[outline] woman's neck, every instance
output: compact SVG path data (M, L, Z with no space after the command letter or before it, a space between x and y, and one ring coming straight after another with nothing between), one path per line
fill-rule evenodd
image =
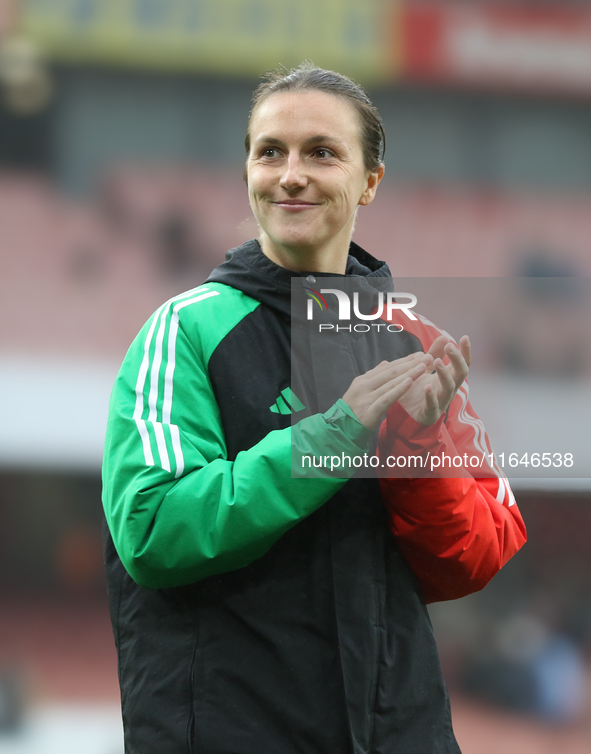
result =
M280 266L295 272L308 272L331 273L343 276L346 272L349 244L319 249L291 249L275 244L263 233L260 239L260 245L263 252L271 261Z

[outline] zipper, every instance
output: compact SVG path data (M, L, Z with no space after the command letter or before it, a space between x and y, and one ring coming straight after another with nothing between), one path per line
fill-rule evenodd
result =
M198 640L198 636L195 639L192 657L189 674L189 712L186 727L186 742L188 754L195 754L195 735L196 731L194 686L195 682L195 667L197 654Z

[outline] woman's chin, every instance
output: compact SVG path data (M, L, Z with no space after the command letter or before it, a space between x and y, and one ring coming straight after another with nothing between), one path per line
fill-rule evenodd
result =
M287 233L271 237L267 236L269 246L275 249L279 252L283 250L293 254L308 254L313 253L322 247L323 240L310 234L300 233Z

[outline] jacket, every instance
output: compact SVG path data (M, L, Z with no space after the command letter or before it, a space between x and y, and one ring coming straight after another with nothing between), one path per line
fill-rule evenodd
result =
M397 495L390 489L385 507L377 479L343 478L325 472L293 478L292 453L364 453L372 438L340 397L355 376L387 358L399 358L422 347L416 336L406 332L393 339L368 338L354 347L334 338L331 348L349 348L350 370L338 369L320 398L312 388L309 374L292 375L290 368L290 272L268 261L255 240L237 248L203 285L167 302L148 321L127 353L111 397L104 463L105 551L110 607L118 658L127 754L337 754L456 754L459 750L452 731L448 698L422 590L391 532ZM347 274L362 276L374 287L390 275L387 267L352 243ZM325 363L317 352L310 363Z

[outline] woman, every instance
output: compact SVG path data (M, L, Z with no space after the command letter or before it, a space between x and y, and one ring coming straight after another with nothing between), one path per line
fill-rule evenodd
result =
M478 562L484 580L523 543L522 523L515 507L504 506L473 480L383 480L384 499L377 479L341 479L326 473L292 478L291 449L359 455L367 451L372 433L388 410L382 430L384 450L404 439L395 426L402 411L410 441L455 442L453 427L444 437L443 419L468 373L469 341L435 337L426 355L417 336L403 332L388 345L388 360L369 339L358 364L341 370L322 400L314 391L309 374L292 386L290 364L290 294L292 277L311 286L321 277L355 276L378 288L390 272L351 241L357 208L371 203L383 174L383 132L379 118L363 90L343 76L305 64L290 72L271 75L256 91L248 126L245 178L261 237L236 248L205 284L164 304L149 320L129 350L113 391L105 453L104 502L107 520L106 555L111 613L118 653L127 752L131 754L199 752L210 754L343 754L367 752L457 752L446 692L422 590L431 588L441 599L442 580L430 575L429 556L445 566L450 540L461 547L445 572L469 582ZM409 512L431 508L439 531L451 523L452 534L430 535L428 553L404 529L396 505L400 494L402 519L409 521ZM461 532L476 510L480 529ZM421 573L420 586L398 547ZM389 531L385 499L398 540ZM417 527L424 532L434 529L428 520Z

